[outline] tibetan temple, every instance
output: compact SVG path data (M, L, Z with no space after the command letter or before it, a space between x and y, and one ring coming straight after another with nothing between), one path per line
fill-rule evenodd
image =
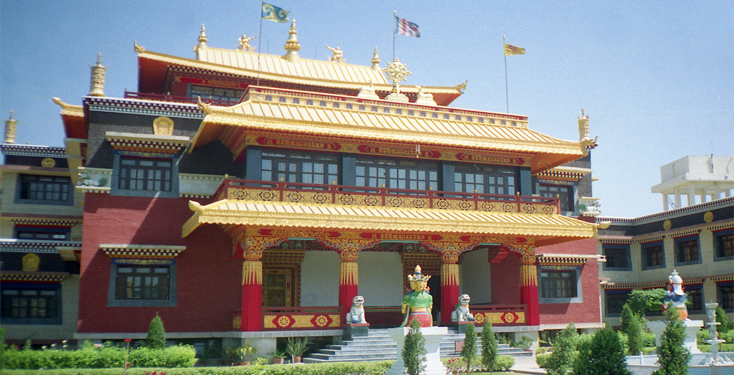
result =
M191 59L167 55L135 45L139 67L137 91L111 98L103 93L106 70L99 61L92 68L92 89L79 106L57 99L66 136L66 148L14 145L6 131L2 213L3 239L3 323L8 341L25 339L25 333L37 332L33 339L115 340L144 338L151 318L161 315L169 340L196 340L224 347L249 343L271 353L282 337L341 337L354 296L363 296L366 320L372 328L397 326L403 321L400 303L409 287L407 276L419 265L426 276L434 304L431 313L434 324L452 326L451 314L461 294L471 295L471 310L478 325L489 318L497 331L538 340L539 332L564 328L570 322L583 329L601 328L596 232L592 204L582 204L591 194L590 150L595 146L585 114L578 119L579 140L562 140L531 130L527 116L454 108L449 105L466 90L466 83L450 87L407 85L407 67L398 60L383 64L376 49L368 65L347 64L341 55L323 61L300 58L295 21L291 24L283 55L259 54L244 37L236 50L210 47L203 25ZM28 202L41 208L29 214Z

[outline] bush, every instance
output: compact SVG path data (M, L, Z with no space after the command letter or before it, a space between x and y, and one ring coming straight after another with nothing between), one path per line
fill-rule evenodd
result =
M573 365L573 370L575 374L593 375L630 375L631 373L626 367L624 349L618 335L608 326L603 330L599 331L594 334L591 341L585 341L578 346L579 351L576 359ZM634 324L635 320L630 323Z
M72 351L60 350L7 350L6 355L6 369L51 369L74 368L80 369L91 368L118 368L122 370L125 360L125 353L126 349L117 347L111 344L94 345L86 341L81 349ZM194 348L190 346L172 346L161 350L143 348L131 349L128 361L134 367L193 367L196 361Z
M553 351L545 364L545 367L549 375L563 375L569 370L570 370L574 362L576 346L577 346L578 335L574 324L570 323L558 336L555 341L553 347Z
M410 322L410 329L404 340L404 346L401 354L406 371L410 375L417 375L423 372L426 366L426 355L425 340L420 331L420 323L417 319Z
M483 329L480 336L482 345L482 353L481 357L482 361L482 366L486 369L493 369L497 358L498 349L498 345L493 331L491 323L489 319L485 319Z
M163 349L165 346L165 333L162 321L160 317L156 313L156 316L151 320L147 336L145 340L145 346L152 349Z
M512 367L515 365L515 361L513 357L508 355L498 355L495 360L493 371L507 371Z
M627 350L630 355L636 355L640 353L643 347L642 332L642 328L639 321L636 317L632 316L627 326Z
M547 368L548 364L551 354L551 352L544 352L546 353L541 353L536 355L536 362L540 368Z
M686 333L683 323L679 318L679 313L673 308L666 310L666 327L657 350L658 360L660 367L657 371L653 372L653 375L687 375L688 363L691 359L691 355L688 349L683 346Z
M474 323L470 323L466 325L466 328L464 340L464 344L460 353L460 356L463 358L467 365L467 369L470 369L471 364L477 356L477 335L475 329Z

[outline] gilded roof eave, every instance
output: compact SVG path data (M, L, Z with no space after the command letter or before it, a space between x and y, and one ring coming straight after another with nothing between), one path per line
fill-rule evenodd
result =
M210 62L184 58L145 50L138 52L138 58L146 59L198 69L208 70L240 76L254 76L258 75L257 70L248 69L217 64ZM259 71L259 79L307 85L313 85L327 87L353 89L357 90L370 84L369 80L350 81L301 76L263 71ZM422 86L425 93L441 94L439 93L462 95L461 85L457 85L452 87L434 86ZM392 91L392 84L388 82L381 73L375 75L373 85L376 90L383 91ZM418 86L401 85L401 91L418 93ZM315 60L310 60L316 62L334 64L334 63ZM240 53L249 53L251 52L236 51ZM278 55L273 57L280 58Z
M339 137L453 147L470 148L515 152L566 155L569 161L584 156L583 148L580 142L560 140L540 133L523 126L516 127L499 125L479 124L459 121L356 111L352 110L317 107L306 107L282 103L261 102L250 100L231 107L205 106L203 110L207 113L193 142L194 148L209 142L212 137L204 134L210 131L220 130L222 126L242 127L254 130L296 133L335 137Z
M203 206L190 202L190 208L195 212L182 227L182 237L186 237L202 224L235 225L262 227L277 227L402 232L469 234L486 234L535 238L538 246L590 238L596 235L597 225L560 215L534 215L518 213L496 213L469 211L426 209L407 209L403 208L332 205L322 205L303 203L237 201L233 200L222 200Z

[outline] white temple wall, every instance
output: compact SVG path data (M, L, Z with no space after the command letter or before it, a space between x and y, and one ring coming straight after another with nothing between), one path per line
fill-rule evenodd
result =
M334 251L309 251L304 254L304 259L301 265L301 306L337 306L339 294L339 271L341 262L338 254Z
M460 293L470 295L472 304L487 304L491 303L490 270L490 264L488 261L488 252L486 248L469 252L465 254L459 266L460 270Z
M359 295L365 297L365 306L400 306L403 297L402 270L402 261L399 253L395 252L372 252L367 251L360 252L357 260L358 268Z

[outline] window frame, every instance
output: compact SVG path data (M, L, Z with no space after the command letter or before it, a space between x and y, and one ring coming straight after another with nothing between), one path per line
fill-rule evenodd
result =
M666 262L665 249L663 241L659 240L640 244L641 264L641 270L645 270L665 268L666 266ZM648 262L649 259L648 252L651 249L657 248L659 247L661 255L661 264L657 265L649 265Z
M727 312L734 312L734 281L730 281L728 282L722 282L716 284L716 291L717 301L720 307ZM731 294L729 298L725 298L725 294ZM722 289L727 289L727 291L723 293Z
M674 262L675 266L679 266L696 264L700 264L702 261L702 257L700 245L700 239L698 233L697 235L680 237L674 239ZM696 259L688 260L681 260L681 252L685 251L688 252L692 251L692 247L695 247L695 251ZM695 241L695 246L690 245Z
M576 212L575 191L575 186L566 184L557 184L546 182L538 182L536 192L541 197L559 199L561 212ZM548 188L566 189L568 191L562 192L564 191L552 192L544 189L550 189Z
M577 266L538 266L538 291L539 303L545 304L560 303L582 303L583 299L581 281L581 269ZM565 273L568 272L572 273L572 281L569 285L568 290L574 289L574 295L570 296L554 297L544 297L544 289L552 289L544 285L544 281L549 279L548 276L543 276L543 273ZM555 290L559 289L556 284ZM560 280L563 278L557 278Z
M2 310L0 314L3 324L34 325L61 325L63 313L62 308L62 289L61 284L27 283L3 283L0 295ZM5 299L5 293L12 290L25 291L35 290L38 291L54 291L54 305L55 315L52 317L6 317L5 313L8 308Z
M714 261L719 261L734 260L734 228L715 232L713 232L714 253ZM731 244L728 248L732 250L732 255L727 255L721 256L720 253L722 244L720 242L727 237L731 240Z
M424 191L433 190L435 191L439 189L441 181L441 176L440 165L435 162L430 162L391 158L365 156L357 156L355 163L355 186L364 187L382 188L383 186L388 189L411 190L417 190Z
M70 241L71 231L70 227L45 227L23 226L15 225L13 228L13 238L24 240L36 240L59 241ZM38 238L34 236L33 238L25 237L21 237L19 233L26 233L47 234L52 236L56 236L63 235L64 238Z
M330 185L334 182L340 184L342 170L341 159L337 154L318 152L296 151L276 149L263 149L261 153L260 167L261 180L268 181L279 182L281 177L283 178L282 182L293 183L301 183L319 185ZM281 164L285 164L286 170L279 169ZM320 182L315 182L319 177L326 181ZM318 166L323 170L320 172L316 171ZM336 169L332 172L332 167ZM265 168L268 163L269 167Z
M51 205L58 205L69 206L74 204L74 198L75 190L73 185L72 185L70 177L64 176L39 175L35 174L18 174L15 201L15 203L22 204ZM27 179L50 179L57 180L62 180L64 181L35 182L37 183L41 183L44 187L51 184L55 186L66 186L67 192L58 192L61 194L67 194L66 199L40 199L24 198L24 191L30 188L26 188L26 184L34 183L31 181L27 181ZM45 188L41 191L46 192Z
M114 258L111 263L109 287L108 290L108 307L173 307L177 306L177 269L175 260L161 259ZM157 299L129 298L117 299L118 284L117 284L120 273L119 268L134 267L138 268L149 267L168 267L168 299Z
M498 195L515 196L519 190L519 173L517 168L498 165L485 165L465 164L463 163L456 166L454 172L453 177L454 185L452 190L458 192L475 193L475 189L478 194ZM477 183L477 177L481 177L481 181ZM503 193L498 191L503 189ZM475 188L480 187L480 189Z
M602 252L605 257L607 261L603 263L603 270L608 271L632 271L631 252L630 245L615 244L602 244ZM607 254L607 250L611 250L624 251L625 253L621 255L625 258L626 262L626 266L622 267L614 266L610 266L609 258L614 259L617 257L611 257Z
M607 316L613 316L611 317L621 316L622 308L624 304L628 298L632 290L606 290L604 294L604 314ZM619 307L619 311L610 311L610 301L609 296L614 296L616 297L620 296L624 296L624 301Z
M703 293L703 284L697 284L695 285L684 285L684 289L687 296L691 303L690 308L688 308L689 313L701 314L705 313Z
M121 154L116 150L113 165L110 194L115 195L145 197L178 198L179 194L179 158L178 154L171 157L167 157L161 154L160 157L147 155L143 157L132 155ZM132 160L130 159L141 160L166 161L170 161L171 165L170 170L170 190L143 190L124 188L120 187L121 182L122 164L124 160Z

